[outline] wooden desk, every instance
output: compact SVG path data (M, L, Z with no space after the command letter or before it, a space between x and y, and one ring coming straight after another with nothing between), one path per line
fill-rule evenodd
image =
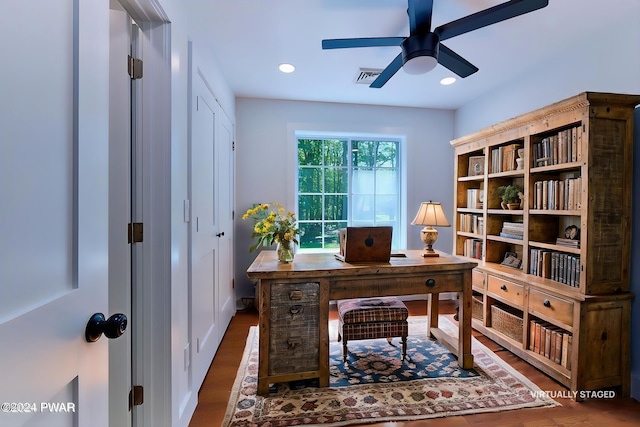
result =
M462 368L470 370L473 366L473 356L471 352L471 319L472 301L471 270L478 264L445 254L438 257L426 258L420 257L421 251L404 251L406 258L392 257L389 263L360 264L348 264L336 260L332 254L297 254L292 264L279 264L274 251L262 251L246 272L250 278L258 282L259 310L259 357L258 394L268 394L269 384L318 377L321 388L329 385L329 347L328 324L329 301L350 298L427 294L428 314L429 322L427 331L457 355ZM442 292L460 292L460 325L457 340L438 328L438 295Z

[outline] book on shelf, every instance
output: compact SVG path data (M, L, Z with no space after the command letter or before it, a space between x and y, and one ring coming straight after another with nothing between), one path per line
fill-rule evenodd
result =
M484 190L480 189L467 189L467 208L478 209L482 209L484 200Z
M539 167L581 161L582 157L581 153L582 131L580 126L570 128L558 131L557 133L543 138L538 142L533 144L533 163L535 167Z
M521 234L512 234L507 232L501 231L499 234L500 238L501 237L518 240L523 240L523 235Z
M572 341L572 335L569 333L564 333L563 337L561 357L561 366L565 367L565 368L571 370Z
M581 176L574 178L566 178L562 180L542 180L534 182L534 200L533 205L534 209L565 210L569 210L580 209L581 205Z
M561 237L557 238L556 239L556 244L558 245L576 248L580 248L580 241L575 239L559 238Z

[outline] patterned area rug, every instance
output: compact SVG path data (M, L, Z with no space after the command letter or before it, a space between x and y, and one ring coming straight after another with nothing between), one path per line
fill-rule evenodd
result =
M439 343L425 336L426 318L422 316L409 317L410 327L406 361L401 364L398 338L390 346L385 339L350 342L347 366L342 362L342 344L335 342L336 326L334 322L330 325L330 388L316 388L312 381L276 385L268 397L256 396L258 361L258 327L251 327L245 351L231 395L223 426L337 426L372 422L410 420L527 408L558 406L552 399L539 397L542 393L533 393L540 389L508 365L477 340L473 339L472 350L475 360L474 370L466 371L459 368L455 357ZM457 333L457 327L445 317L441 316L439 326L452 334Z

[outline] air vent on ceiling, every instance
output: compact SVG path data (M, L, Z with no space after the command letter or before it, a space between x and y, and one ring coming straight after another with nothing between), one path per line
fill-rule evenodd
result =
M360 68L359 72L354 81L357 84L364 84L368 85L372 83L381 73L384 70L382 69Z

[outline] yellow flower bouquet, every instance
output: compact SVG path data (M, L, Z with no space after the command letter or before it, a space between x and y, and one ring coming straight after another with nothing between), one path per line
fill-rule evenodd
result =
M279 247L282 247L293 254L293 244L300 244L296 237L301 233L296 224L295 213L286 210L280 203L275 203L271 204L258 204L246 211L242 218L244 220L249 219L253 219L255 223L253 230L252 237L258 239L256 243L248 249L251 253L260 246L270 246L276 243Z

